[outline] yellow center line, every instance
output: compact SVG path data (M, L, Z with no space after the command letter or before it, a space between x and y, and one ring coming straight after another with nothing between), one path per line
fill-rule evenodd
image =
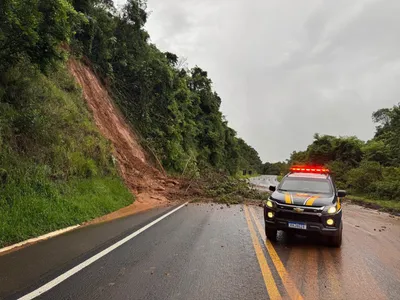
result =
M269 241L263 238L265 245L278 273L281 278L290 298L293 299L303 299L294 282L291 278L273 246ZM255 222L257 228L262 238L264 236L263 229L259 220L255 215L254 210L250 207L250 212Z
M258 239L257 234L253 226L249 212L247 206L244 206L244 211L246 219L251 236L256 255L260 266L264 281L270 299L281 299L281 296L279 292L275 282L271 271L267 263L266 257L265 257L261 246Z

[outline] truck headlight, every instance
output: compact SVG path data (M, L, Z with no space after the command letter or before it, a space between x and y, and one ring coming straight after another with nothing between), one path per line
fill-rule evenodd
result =
M273 208L274 206L272 201L271 200L267 200L266 204L269 208Z
M333 207L329 207L329 209L327 211L328 214L334 214L338 211L337 210L336 206L331 206Z

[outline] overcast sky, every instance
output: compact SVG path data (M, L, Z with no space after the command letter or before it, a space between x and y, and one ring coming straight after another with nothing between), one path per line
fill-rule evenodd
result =
M153 41L162 51L169 51L187 59L189 67L197 65L207 71L214 84L214 88L222 99L222 112L227 118L231 127L243 138L258 151L263 161L275 161L287 159L292 151L305 149L312 139L314 133L337 135L356 135L365 141L373 136L375 127L371 119L372 112L383 107L391 107L400 101L400 19L398 15L400 8L400 0L251 0L148 0L148 9L151 13L146 27Z

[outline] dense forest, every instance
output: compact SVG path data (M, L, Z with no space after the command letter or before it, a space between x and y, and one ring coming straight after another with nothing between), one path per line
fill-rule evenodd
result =
M365 195L377 199L400 200L400 106L396 105L391 108L384 108L377 111L372 114L372 118L376 126L376 132L374 137L370 140L366 142L362 141L356 137L337 137L326 135L315 134L313 143L309 145L305 151L296 151L292 153L288 161L277 163L266 163L263 165L262 172L268 174L285 174L288 170L288 166L296 164L314 164L327 166L331 171L337 182L338 186L358 195Z
M206 71L197 66L191 69L183 67L180 58L175 54L161 51L153 44L144 28L147 19L146 0L130 0L118 11L111 0L1 0L0 5L0 246L95 217L120 208L132 202L132 196L122 182L118 174L110 143L101 136L85 103L81 90L66 68L68 58L73 56L91 67L102 81L127 119L140 137L143 146L169 173L192 177L210 170L233 175L245 170L261 171L261 161L257 152L236 134L220 111L221 99L213 89L211 80Z
M2 45L0 54L2 74L19 64L30 64L45 76L51 77L54 71L70 54L80 57L92 66L107 86L127 118L142 137L142 143L157 156L168 171L177 173L194 172L209 167L235 174L241 169L260 170L261 162L257 152L243 140L237 137L236 133L228 124L220 110L221 99L212 88L212 82L206 71L197 66L191 69L182 68L178 56L172 53L160 51L155 45L150 43L150 35L143 29L148 16L146 9L146 0L129 0L121 10L116 10L111 0L30 0L26 1L6 0L1 3L2 12L0 39Z
M75 10L84 16L86 21L81 24L71 44L75 55L87 57L112 92L115 99L128 119L140 133L143 143L154 152L168 171L173 173L194 172L207 168L211 168L235 174L242 169L260 171L261 161L257 152L244 141L237 137L236 133L228 124L220 110L221 99L212 88L212 82L206 71L197 66L189 70L182 67L178 56L172 53L160 51L157 47L149 42L149 35L143 28L147 20L146 1L140 0L129 0L120 12L114 8L112 1L88 0L75 0L73 3Z

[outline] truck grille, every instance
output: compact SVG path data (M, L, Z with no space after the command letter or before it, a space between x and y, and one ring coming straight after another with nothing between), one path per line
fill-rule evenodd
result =
M305 213L317 213L322 211L320 210L324 208L322 207L314 207L302 206L296 205L298 206L287 205L277 204L278 208L283 210L286 211L293 211L295 207L301 208L303 209Z
M307 214L301 213L297 213L285 211L278 211L276 214L276 218L278 218L288 220L298 221L305 222L309 222L320 223L321 221L319 216L317 215Z

